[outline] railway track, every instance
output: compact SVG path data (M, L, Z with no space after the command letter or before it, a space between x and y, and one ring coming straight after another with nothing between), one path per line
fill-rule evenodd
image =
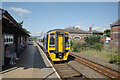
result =
M92 61L82 57L78 56L74 54L70 53L71 56L75 57L74 61L76 61L85 66L88 67L93 70L100 74L101 74L107 78L111 79L112 80L114 79L119 80L120 78L120 72L111 68L107 67L103 65ZM70 79L75 78L81 79L80 78L88 79L88 78L76 69L71 65L70 65L67 63L55 64L51 61L52 64L58 73L60 75L61 79L69 79L72 78ZM43 49L43 48L39 43L38 45Z
M75 69L72 65L70 65L67 63L59 63L61 64L57 63L53 63L50 59L50 61L55 69L56 69L57 73L58 73L62 80L67 79L76 79L74 80L79 79L77 80L81 79L88 80L88 78L83 74L79 71ZM44 52L46 51L44 51L42 46L36 42L41 48ZM48 57L47 53L46 56Z
M79 79L77 80L81 79L88 80L88 78L79 71L77 70L72 66L67 63L56 64L52 62L51 62L54 67L60 76L62 80L63 78L63 80L66 79Z
M111 68L107 67L103 65L92 61L82 57L76 55L71 53L70 55L74 57L75 57L75 61L76 61L85 66L88 67L101 74L107 78L112 79L117 79L115 80L119 79L120 80L120 72Z

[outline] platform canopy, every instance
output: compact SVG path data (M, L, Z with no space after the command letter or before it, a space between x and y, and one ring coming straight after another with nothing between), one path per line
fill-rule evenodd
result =
M30 36L22 27L22 26L18 24L16 20L5 10L1 9L2 13L2 33L11 34L16 34L24 36Z

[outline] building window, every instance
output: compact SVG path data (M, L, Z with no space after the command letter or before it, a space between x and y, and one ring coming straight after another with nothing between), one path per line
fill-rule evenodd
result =
M120 39L120 33L118 33L118 39Z
M74 39L80 39L80 37L74 37Z
M5 34L4 37L5 41L4 39L5 44L9 44L13 43L13 35L11 34Z
M120 40L119 42L119 47L120 45Z
M118 34L113 35L116 37L114 38L118 38Z

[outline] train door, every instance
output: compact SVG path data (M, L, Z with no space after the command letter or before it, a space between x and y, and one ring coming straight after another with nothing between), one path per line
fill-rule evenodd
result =
M56 58L63 58L63 55L65 51L65 44L64 46L65 42L65 37L64 32L56 32L56 51L57 55L56 53Z
M63 35L62 34L58 34L58 53L61 52L63 52Z

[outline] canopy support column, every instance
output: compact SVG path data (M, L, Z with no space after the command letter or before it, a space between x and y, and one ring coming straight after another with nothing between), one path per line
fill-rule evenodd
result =
M2 21L0 19L0 73L2 70ZM0 75L0 80L1 78L1 77ZM0 13L0 15L1 15L1 14ZM1 72L0 74L1 75Z

